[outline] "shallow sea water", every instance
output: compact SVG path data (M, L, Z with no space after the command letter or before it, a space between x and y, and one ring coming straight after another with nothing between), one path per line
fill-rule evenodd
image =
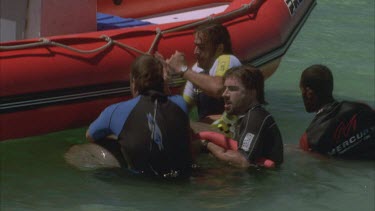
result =
M159 181L135 177L124 172L116 170L83 171L73 168L64 162L63 155L71 145L84 142L85 127L36 137L0 142L0 210L80 210L84 211L121 210L256 210L269 211L280 210L284 211L297 210L311 211L320 210L349 211L353 210L370 211L375 210L375 161L350 161L329 159L311 155L298 150L297 145L300 136L314 116L305 112L299 91L298 83L301 71L311 64L320 63L327 65L332 69L335 80L334 94L338 100L359 100L375 107L374 44L374 2L370 0L344 0L338 1L320 0L305 25L284 57L278 70L266 83L266 98L269 103L267 108L274 116L281 130L285 145L285 162L279 169L271 170L256 169L240 170L218 162L209 155L203 155L198 159L201 169L188 181Z

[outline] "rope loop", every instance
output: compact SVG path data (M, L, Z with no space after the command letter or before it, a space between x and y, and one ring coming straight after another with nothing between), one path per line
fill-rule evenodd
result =
M112 43L113 41L109 36L105 35L101 35L100 38L103 39L108 42Z
M43 37L39 39L39 41L45 44L49 44L50 42L51 41L47 38L45 38Z

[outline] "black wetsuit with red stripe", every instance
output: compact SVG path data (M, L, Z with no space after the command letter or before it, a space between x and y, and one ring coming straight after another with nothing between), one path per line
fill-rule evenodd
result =
M250 108L246 114L240 117L236 125L235 134L234 139L238 141L238 150L248 159L250 163L256 163L257 159L264 158L269 159L275 162L275 164L280 165L283 161L283 143L281 134L279 129L274 119L270 113L264 109L261 105L257 105L257 106Z
M364 159L375 159L375 111L367 105L359 103L345 101L341 102L335 101L323 107L317 114L303 135L300 140L300 145L302 149L343 158Z

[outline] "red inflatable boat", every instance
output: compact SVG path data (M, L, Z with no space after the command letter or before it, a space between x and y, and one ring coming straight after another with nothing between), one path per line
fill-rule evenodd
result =
M157 1L147 0L97 0L98 26L100 31L0 43L0 140L4 140L36 135L77 127L83 127L96 118L102 109L111 104L131 98L129 87L129 67L133 60L141 54L158 51L167 58L177 50L184 52L190 62L194 62L193 51L193 33L196 26L208 21L218 21L227 27L231 35L234 53L245 63L249 63L262 69L266 77L270 76L276 69L280 61L315 5L315 0L182 0L178 1L162 0ZM116 20L110 23L104 21L112 18L118 18L125 23L127 19L138 20L140 24L123 28ZM180 78L174 78L169 84L174 93L179 93L184 81Z

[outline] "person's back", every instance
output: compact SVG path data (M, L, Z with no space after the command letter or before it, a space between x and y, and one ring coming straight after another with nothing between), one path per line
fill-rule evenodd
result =
M146 174L162 176L170 174L189 174L192 160L191 159L189 129L189 119L185 112L173 101L178 98L169 98L156 92L144 94L134 99L135 103L124 124L122 131L119 136L119 142L122 147L122 151L127 161L128 167L134 171ZM127 104L124 106L130 106Z
M303 148L307 150L309 148L313 151L328 155L346 158L356 158L375 159L375 111L365 104L345 101L341 102L334 101L334 102L318 113L307 129L304 135L304 139L300 140L307 142Z
M311 151L342 158L367 159L375 159L375 112L372 108L365 104L346 101L338 102L332 97L333 85L333 77L329 68L323 65L312 65L303 71L300 82L300 86L305 107L307 112L316 112L316 116L300 139L300 147L307 151Z

